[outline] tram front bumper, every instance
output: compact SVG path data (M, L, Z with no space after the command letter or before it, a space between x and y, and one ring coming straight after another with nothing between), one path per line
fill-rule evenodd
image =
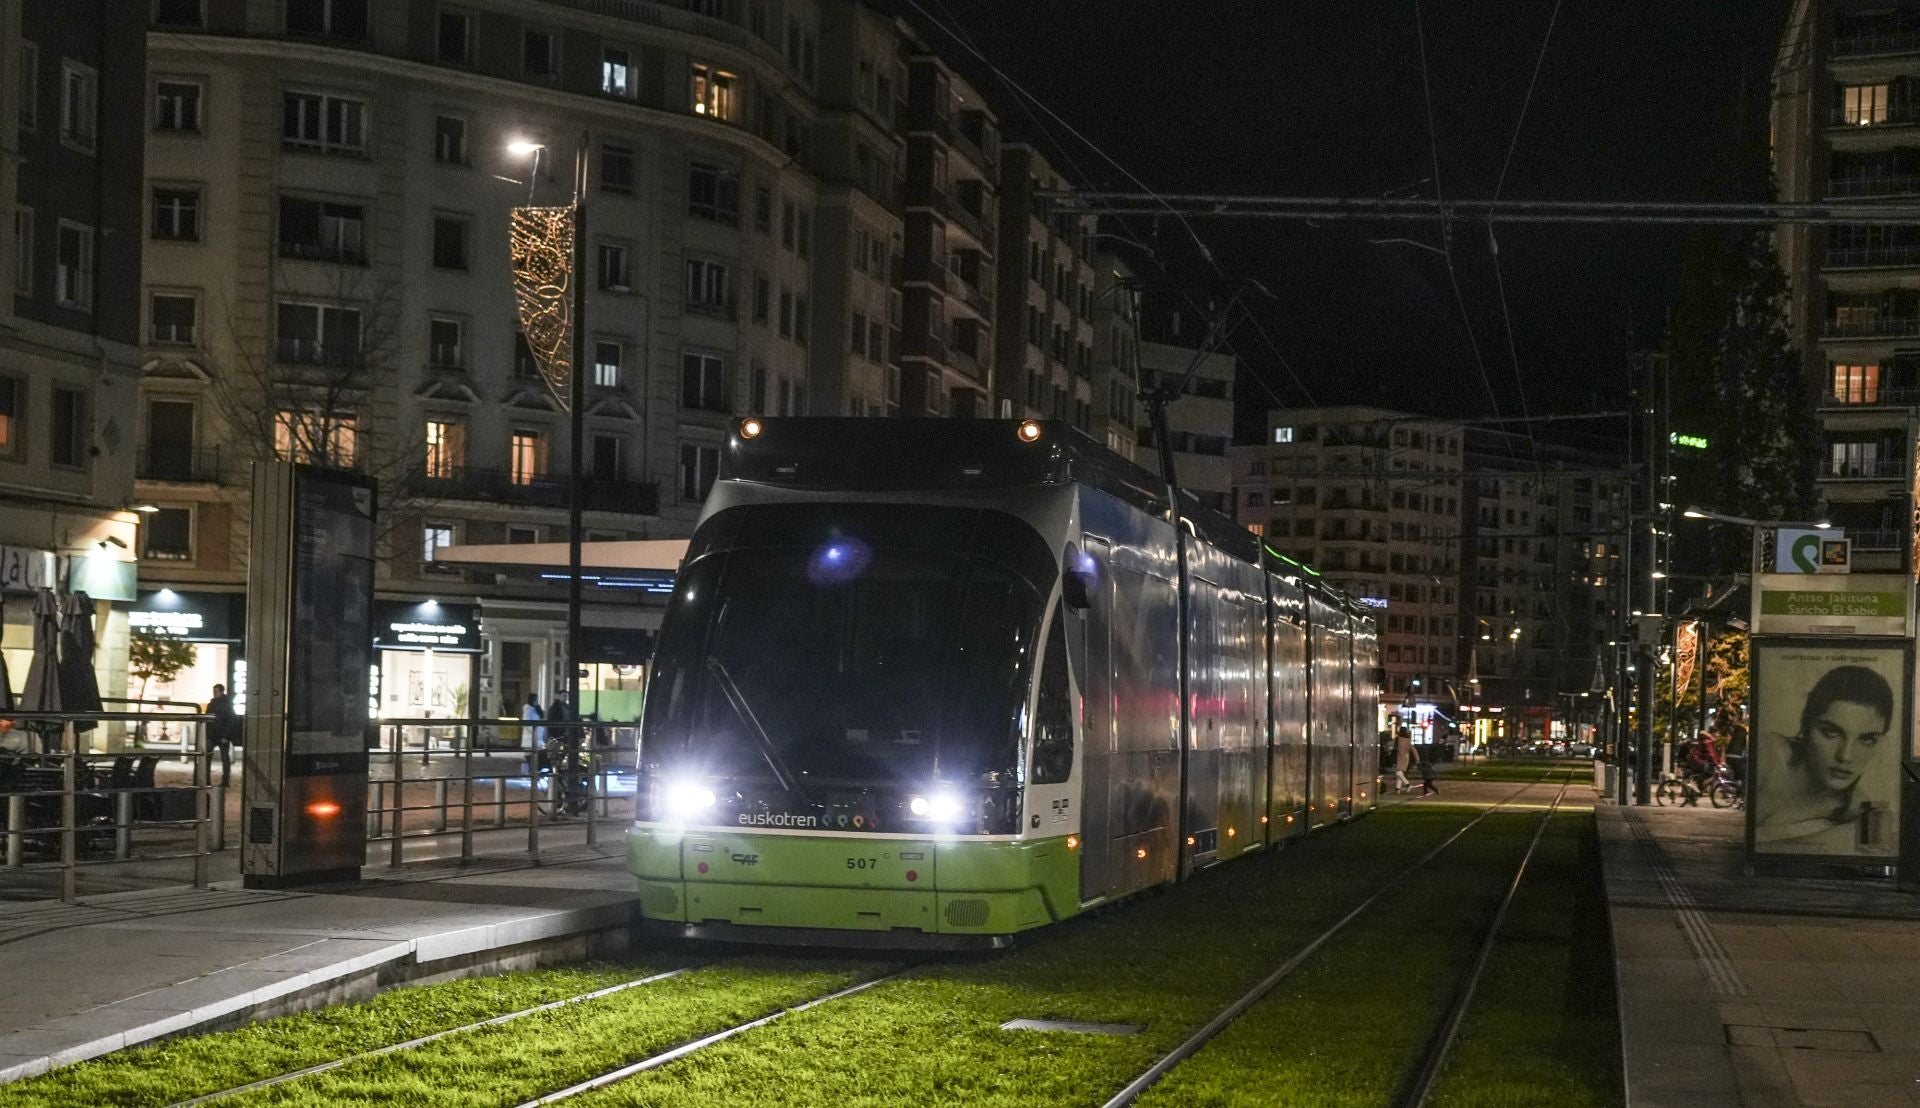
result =
M639 882L642 914L646 919L694 924L720 922L750 926L868 930L910 929L937 934L1005 934L1045 925L1077 911L1078 856L1065 837L1026 841L873 838L841 835L802 835L636 823L629 832L629 867Z

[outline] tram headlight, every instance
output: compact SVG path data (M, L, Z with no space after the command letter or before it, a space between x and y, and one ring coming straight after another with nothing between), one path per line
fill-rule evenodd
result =
M694 783L680 782L669 786L666 797L668 809L672 814L683 817L712 807L716 802L716 797L712 790Z
M910 798L908 806L910 812L913 816L943 822L954 820L962 813L964 806L959 798L953 794L941 792L927 795L916 795Z

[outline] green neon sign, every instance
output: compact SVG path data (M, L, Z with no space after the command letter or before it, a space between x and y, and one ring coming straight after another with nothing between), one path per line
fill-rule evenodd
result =
M1709 448L1709 439L1704 436L1685 434L1677 432L1671 432L1669 438L1670 444L1700 450L1705 450Z

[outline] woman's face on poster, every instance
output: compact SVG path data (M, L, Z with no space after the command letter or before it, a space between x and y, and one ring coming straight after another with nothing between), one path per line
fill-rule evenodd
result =
M1878 708L1856 702L1841 700L1832 703L1811 720L1804 746L1807 771L1816 785L1837 792L1851 789L1873 761L1878 750L1885 743L1890 722Z

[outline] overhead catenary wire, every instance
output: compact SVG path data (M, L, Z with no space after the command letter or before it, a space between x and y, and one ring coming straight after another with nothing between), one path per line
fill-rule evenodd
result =
M1092 215L1163 214L1170 205L1186 218L1387 221L1430 221L1444 212L1449 219L1524 223L1644 225L1824 225L1831 224L1920 225L1920 203L1867 201L1747 202L1466 199L1375 197L1311 197L1246 194L1157 194L1083 189L1042 191L1036 194L1068 211Z

